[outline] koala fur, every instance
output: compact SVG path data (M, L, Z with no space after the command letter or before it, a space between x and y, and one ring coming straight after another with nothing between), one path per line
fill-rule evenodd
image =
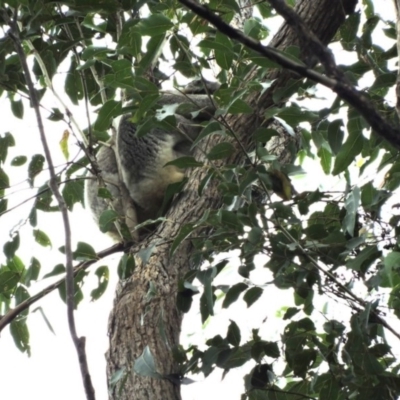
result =
M184 171L174 166L164 166L169 162L180 157L191 155L191 148L193 141L200 132L201 128L198 124L199 121L210 119L214 113L215 109L213 102L209 95L195 94L165 93L157 104L161 106L169 106L178 105L175 111L176 127L167 132L159 128L153 128L143 137L136 137L136 125L130 121L130 115L123 115L119 124L116 140L112 138L108 146L103 146L98 153L97 159L103 180L112 197L111 202L97 196L99 186L96 178L88 180L86 185L87 201L97 223L103 211L110 208L116 211L125 222L131 234L133 239L139 240L139 233L134 229L137 225L147 220L158 218L166 189L169 184L181 181L184 176ZM121 235L113 228L109 233L115 240L121 240ZM187 90L196 93L198 89L198 84L189 85ZM213 91L218 87L214 83L209 90ZM197 114L194 119L190 120L192 112Z

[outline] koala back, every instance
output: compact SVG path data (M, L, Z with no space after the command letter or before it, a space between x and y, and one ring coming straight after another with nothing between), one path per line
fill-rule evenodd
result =
M139 239L145 228L141 228L139 234L135 228L139 224L149 219L154 219L159 216L164 199L166 189L169 184L181 181L184 176L184 171L174 166L166 166L167 163L183 156L191 155L193 140L197 138L201 128L197 123L210 119L214 113L215 107L213 100L207 94L191 94L185 91L189 94L175 93L164 93L158 102L159 107L168 107L179 105L175 109L176 126L170 130L158 128L153 128L143 137L136 137L136 125L130 119L129 115L121 116L116 138L110 141L110 146L103 146L100 150L97 157L99 167L104 181L113 198L111 203L97 196L98 184L96 177L87 181L86 190L88 203L98 223L101 214L110 207L118 213L126 224L134 239ZM122 239L115 228L111 230L110 235L117 240ZM189 90L198 93L197 87Z
M184 171L176 166L164 166L169 162L183 156L192 154L191 147L193 140L199 133L199 129L188 120L181 116L177 115L177 128L167 133L159 128L154 128L146 135L139 138L135 135L136 129L135 125L129 121L129 117L122 117L118 132L117 151L121 168L122 178L133 200L149 218L155 219L161 207L166 189L168 185L182 180L184 176Z

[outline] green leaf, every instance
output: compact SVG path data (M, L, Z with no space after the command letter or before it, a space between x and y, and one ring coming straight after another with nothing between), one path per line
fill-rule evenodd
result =
M135 267L135 262L134 258L130 255L128 254L124 254L121 258L118 265L117 272L118 270L118 275L120 279L126 279L132 275Z
M196 275L204 287L204 291L201 297L200 302L200 308L203 324L209 315L214 315L214 304L215 298L212 285L213 280L217 273L217 269L215 267L211 267L203 271L198 271Z
M215 42L220 44L223 46L223 50L221 49L215 52L215 59L219 67L224 70L228 70L230 69L235 56L232 50L233 45L229 37L222 33L217 31L215 38Z
M74 261L75 260L80 261L84 261L88 260L97 259L97 255L94 250L92 246L84 242L79 242L78 241L76 250L72 253ZM62 253L65 254L65 246L61 246L58 250Z
M202 167L204 164L201 162L196 161L194 157L188 156L184 157L181 157L169 162L165 164L165 166L172 165L176 166L176 167L184 169L185 168Z
M261 128L258 128L254 131L253 136L254 140L258 141L262 143L266 143L273 137L278 135L277 131L273 129L260 127Z
M52 112L48 118L48 120L53 121L60 121L64 118L64 114L57 108L51 108Z
M22 303L26 300L30 298L29 292L22 286L21 285L17 287L14 294L15 300L15 305L18 305ZM21 316L27 316L29 312L29 308L28 308L20 313L18 314Z
M0 161L4 163L6 160L8 152L8 148L14 146L15 146L15 141L13 136L8 132L6 132L4 136L5 137L0 136ZM0 189L5 186L1 184L1 175L0 178ZM1 173L1 168L0 171Z
M227 158L232 155L235 151L234 147L231 143L225 142L221 143L220 143L213 147L207 155L208 160L215 160Z
M92 45L88 45L83 51L81 56L83 60L89 60L95 58L100 59L104 59L110 51L111 50L107 47L97 46Z
M84 180L72 180L67 182L64 186L62 191L62 195L69 211L72 211L75 203L80 203L84 205Z
M324 383L324 384L322 388L319 393L319 399L339 400L343 399L343 398L340 392L340 387L338 383L335 379L333 375L331 375Z
M274 380L274 376L273 372L272 365L263 363L255 366L250 374L250 384L252 389L249 393L249 400L285 400L279 396L280 388L274 386L270 387ZM267 391L255 390L253 389L265 389L268 388L274 389L272 390L272 398Z
M158 58L164 47L166 42L166 35L167 34L163 33L159 35L158 34L151 37L146 46L146 52L139 64L139 66L144 72L150 68L158 61Z
M83 99L84 92L80 75L77 69L78 65L74 57L72 55L71 60L71 64L67 75L65 81L64 86L65 92L68 96L73 104L78 105L79 100Z
M383 96L387 93L388 89L394 86L396 82L396 78L397 74L395 73L385 73L377 76L374 83L370 86L369 91L371 93L377 94L378 95Z
M368 349L368 352L376 357L381 358L388 354L391 350L391 348L388 344L384 343L379 343L375 345Z
M28 174L30 186L33 187L34 181L34 179L43 169L44 164L45 160L44 156L40 154L37 154L33 155L30 162L28 166Z
M138 27L131 27L130 31L129 32L129 50L134 57L138 57L141 53L142 45L142 36L140 32L137 28ZM119 45L124 38L123 39L122 35L119 42Z
M275 342L263 342L263 349L265 353L265 355L272 358L276 358L280 357L280 351L277 343Z
M187 284L191 285L187 282L183 282L185 283L183 285L180 280L179 284L179 288L178 290L176 303L178 310L184 313L187 313L190 309L193 302L193 296L198 293L198 289L193 290L189 285L189 288L185 287L186 283Z
M121 88L129 90L134 90L134 77L132 71L132 66L130 62L124 58L120 60L112 61L111 65L113 72L105 76L104 81L105 85L115 88Z
M65 273L66 270L64 265L62 264L57 264L50 273L45 274L43 277L43 279L54 276L64 273Z
M73 253L74 260L80 261L84 261L88 260L97 259L97 255L95 251L92 246L84 242L79 242L78 241L76 250Z
M236 230L239 233L243 233L244 229L243 223L240 221L236 213L231 211L225 210L221 209L223 210L219 210L217 214L220 219L220 223L227 228Z
M22 352L26 352L30 356L29 333L28 328L26 324L26 320L13 320L10 325L10 332L13 338L15 344L18 349Z
M10 271L3 271L1 272L0 273L0 293L4 293L13 292L20 278L20 274L18 272Z
M154 359L149 347L150 346L146 346L143 351L141 356L135 360L133 367L134 372L140 376L156 378L157 379L162 379L162 377L156 370Z
M238 283L232 286L231 286L226 295L222 305L223 308L227 308L232 304L238 299L240 294L248 288L248 287L249 286L244 283Z
M102 106L98 113L97 119L94 125L94 128L99 131L106 130L111 126L112 121L115 116L121 115L122 111L122 107L121 102L113 100L109 100Z
M243 300L246 302L247 306L248 307L249 307L253 304L260 298L263 293L263 289L259 287L253 287L246 291L246 292L243 297Z
M356 156L361 153L363 146L364 142L364 138L361 131L353 132L349 133L349 136L337 155L335 162L334 167L332 174L337 175L345 170L351 163L355 161Z
M20 245L20 239L19 232L16 232L10 241L6 242L3 247L3 251L8 260L9 259L13 258Z
M331 153L325 146L321 146L317 153L321 163L322 168L325 174L328 175L330 174L332 163L332 157Z
M350 260L346 263L347 267L353 270L358 271L365 273L368 269L381 255L381 251L378 250L377 246L373 245L374 246L366 246L355 258Z
M0 168L0 196L2 197L5 189L9 187L9 178L8 176L2 168Z
M32 257L30 261L30 264L27 270L24 275L24 284L29 287L32 280L35 281L38 279L41 267L40 261L36 258Z
M384 267L384 271L385 275L387 278L390 286L393 287L393 275L397 270L397 274L399 273L400 269L400 252L391 252L385 257L383 261Z
M223 128L221 126L219 122L213 120L207 123L207 124L200 133L198 137L195 140L192 146L193 147L194 147L204 138L211 134L215 134L218 133L223 132Z
M340 27L339 31L342 39L341 42L345 50L352 50L352 47L349 45L356 39L358 28L359 30L360 19L361 13L352 13L345 21Z
M102 232L105 233L113 229L114 227L114 222L119 219L119 214L115 211L110 209L106 209L108 210L103 211L99 218L99 227Z
M113 196L109 190L105 187L99 187L97 192L97 196L104 199L113 199Z
M103 23L98 24L96 25L93 18L95 16L91 15L86 15L83 21L81 22L82 26L84 26L90 29L103 33L107 33L107 32Z
M24 114L24 108L22 100L16 100L18 101L12 100L11 101L11 110L13 114L16 118L22 119Z
M98 268L97 268L95 272L95 274L98 278L98 286L97 288L92 290L91 293L91 297L92 301L98 299L103 295L107 288L109 280L109 270L107 266L102 266Z
M7 211L8 207L8 199L0 199L0 218L1 216L1 215ZM1 190L0 188L0 192L1 194Z
M231 320L228 328L227 337L228 342L233 346L236 347L240 345L241 337L240 330L238 326L235 322Z
M396 316L400 319L400 285L396 285L398 286L395 286L390 294L389 298L388 305L393 311ZM0 285L1 283L1 273L0 275ZM1 293L1 288L0 291Z
M304 377L306 374L309 368L311 368L316 360L317 355L317 351L313 349L305 349L291 354L291 368L293 368L293 371L296 376Z
M346 329L345 325L344 325L340 322L335 320L331 320L325 323L324 322L323 328L326 333L335 337L339 337L343 335L343 334Z
M42 231L38 229L34 229L36 230L33 230L33 234L35 241L39 244L44 247L52 247L51 241L47 234Z
M157 36L162 34L166 32L172 28L173 24L170 19L161 14L153 14L146 18L141 20L137 26L138 31L144 36Z
M244 346L231 349L224 349L218 357L216 364L217 366L226 370L239 367L245 364L251 358L250 353L248 346Z
M240 99L236 99L231 103L227 109L227 113L235 115L240 114L249 114L253 112L253 109L244 101Z
M22 274L25 270L25 266L21 259L17 256L15 255L10 259L8 260L7 264L7 268L11 271L16 272Z
M343 124L343 120L341 120L337 119L329 123L328 128L327 135L328 133L328 142L334 154L337 155L342 147L344 135Z
M298 313L301 309L294 307L289 307L286 311L283 317L283 320L286 320L291 318Z
M300 123L305 121L312 122L318 118L317 114L300 108L300 107L295 104L291 105L293 106L288 107L284 107L280 109L277 115L293 128L296 128Z
M17 156L12 159L11 164L13 166L20 166L26 163L27 159L27 157L25 156Z
M229 52L229 47L224 43L213 40L207 39L203 39L205 40L200 41L198 45L201 48L214 50L217 52L221 51L222 52Z
M367 374L373 375L377 375L382 374L384 370L382 366L379 362L374 355L368 353L364 355L364 361L363 365Z

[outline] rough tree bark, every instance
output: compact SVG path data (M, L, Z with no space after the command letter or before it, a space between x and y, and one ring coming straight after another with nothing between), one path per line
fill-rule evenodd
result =
M172 357L172 348L178 345L182 318L176 307L177 281L189 270L189 259L193 248L189 241L184 241L172 258L169 254L170 243L156 244L163 241L158 238L174 239L181 225L197 219L208 209L217 209L221 204L216 187L211 184L200 198L197 194L197 187L205 172L199 169L193 172L183 194L178 202L170 211L167 217L170 222L165 223L158 228L156 234L139 246L143 248L152 245L156 246L148 263L137 265L133 276L119 284L113 309L109 321L110 348L107 354L107 371L109 380L116 371L123 369L129 372L121 390L120 385L110 389L110 399L131 400L137 399L166 400L176 400L181 399L179 386L168 380L162 380L140 377L132 372L134 360L141 355L145 347L149 346L156 361L157 371L164 375L178 373L178 368ZM357 0L299 0L296 10L308 26L325 44L329 43L347 15L354 10ZM271 88L260 98L258 94L246 99L257 113L231 117L227 120L244 145L252 141L247 134L259 126L266 109L274 105L272 94L294 76L285 70L272 71L268 79L276 79ZM270 44L282 50L291 45L299 46L306 62L312 65L313 59L298 41L298 35L285 22ZM150 285L156 289L152 297L147 295ZM238 149L235 162L240 162L242 155ZM139 249L135 247L131 250L134 255ZM197 154L198 159L204 159L203 155ZM164 330L163 334L159 333L162 325ZM212 147L216 142L208 144Z

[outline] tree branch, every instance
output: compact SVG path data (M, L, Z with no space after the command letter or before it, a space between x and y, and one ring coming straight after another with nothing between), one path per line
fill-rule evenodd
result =
M65 277L50 285L45 288L38 293L34 295L22 302L18 304L15 308L11 309L4 315L0 319L0 332L16 318L16 317L35 303L46 296L53 291L58 288L65 282ZM109 248L102 251L96 253L96 257L92 260L82 262L76 266L73 270L74 277L80 272L88 269L92 265L98 261L108 256L125 250L130 247L122 243L118 243Z
M219 31L275 62L285 68L298 74L303 77L308 78L329 88L336 93L358 111L370 125L376 134L388 141L394 147L400 150L400 135L399 129L386 121L378 112L365 94L357 90L350 84L341 80L330 78L298 62L294 61L275 49L269 46L265 46L226 23L218 16L210 11L207 7L203 6L192 0L179 0L179 2L186 6L196 14L205 19L215 26Z

